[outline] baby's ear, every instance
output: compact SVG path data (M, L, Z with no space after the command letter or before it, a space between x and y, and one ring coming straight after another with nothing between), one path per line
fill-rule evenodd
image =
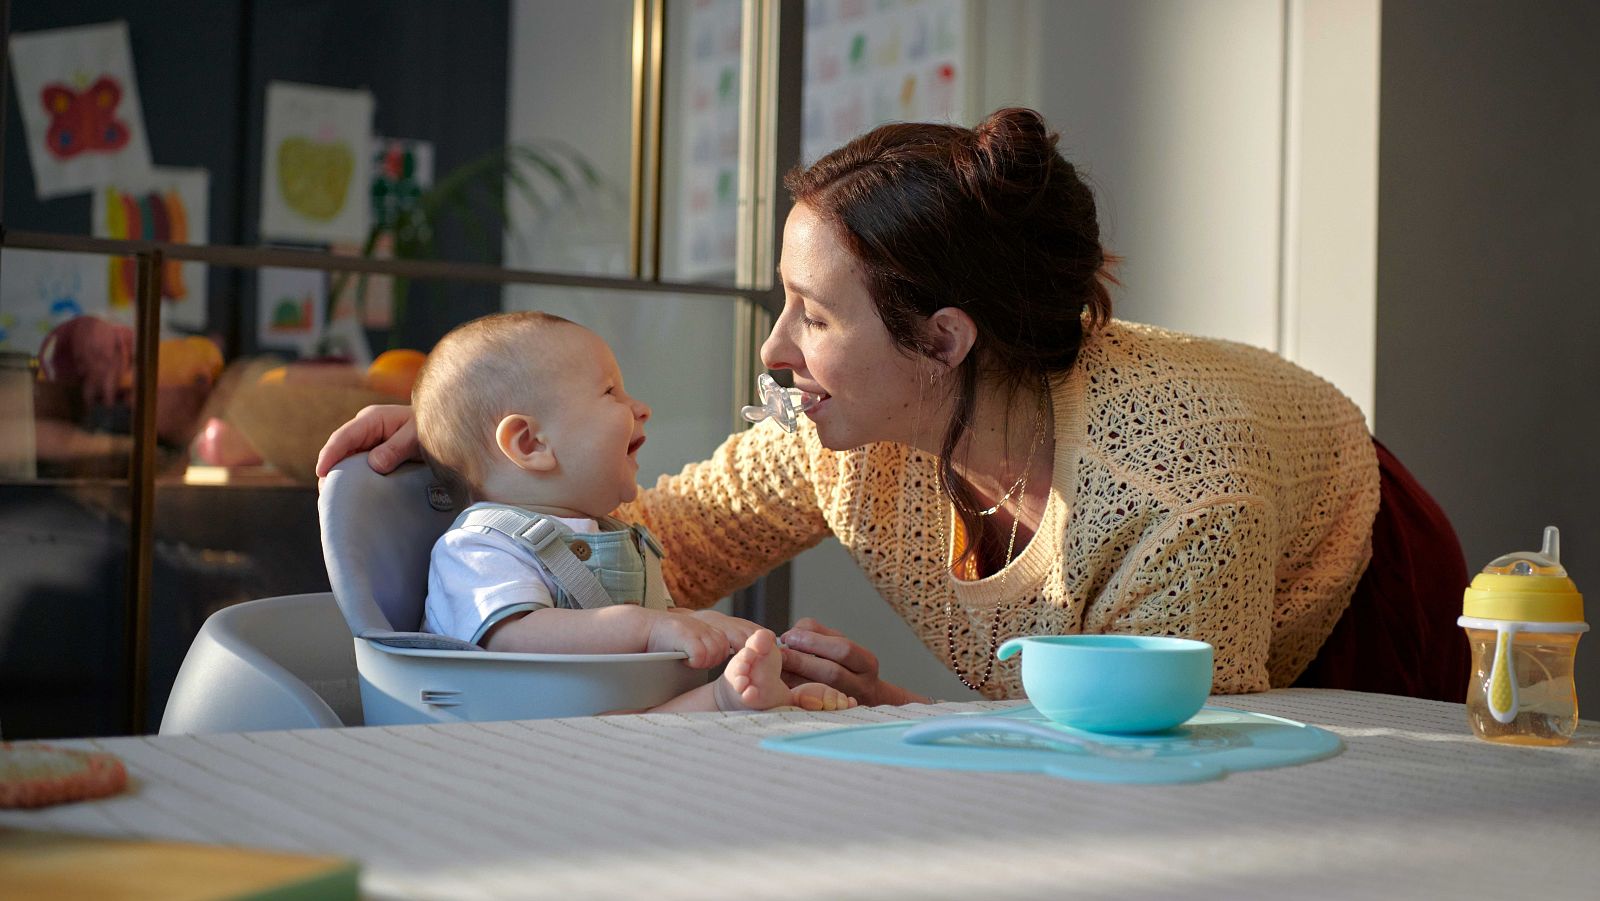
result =
M509 414L501 420L495 429L495 444L504 456L521 469L532 472L546 472L555 468L556 462L553 450L540 433L538 421L528 414Z

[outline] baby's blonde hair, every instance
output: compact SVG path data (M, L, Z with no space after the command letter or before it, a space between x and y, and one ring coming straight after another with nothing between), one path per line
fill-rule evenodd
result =
M494 434L499 422L510 413L534 412L518 408L526 405L546 362L537 338L557 324L574 325L571 321L542 311L500 313L472 320L448 332L430 352L413 388L412 401L419 442L424 456L437 477L457 500L471 499L478 494L496 450Z

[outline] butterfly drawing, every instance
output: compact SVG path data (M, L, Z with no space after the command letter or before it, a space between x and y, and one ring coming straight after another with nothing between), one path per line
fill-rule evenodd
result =
M121 86L111 76L102 76L85 90L78 92L60 83L49 84L41 90L41 101L50 118L45 139L47 151L58 160L66 160L88 151L114 152L123 148L131 138L128 125L116 118L116 110L123 93Z

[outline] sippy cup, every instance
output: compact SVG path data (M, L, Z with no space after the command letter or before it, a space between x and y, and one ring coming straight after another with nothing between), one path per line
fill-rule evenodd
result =
M757 380L759 397L762 402L760 406L746 405L740 410L745 419L751 422L758 422L771 417L786 431L792 433L796 431L799 413L804 412L817 404L818 397L799 389L782 387L768 373L761 373Z
M1577 640L1589 628L1583 620L1582 598L1559 560L1559 532L1555 526L1546 527L1540 552L1516 552L1493 559L1465 591L1463 613L1458 622L1465 630L1474 657L1467 699L1468 718L1476 735L1487 741L1540 745L1565 745L1577 727L1578 713L1573 667Z

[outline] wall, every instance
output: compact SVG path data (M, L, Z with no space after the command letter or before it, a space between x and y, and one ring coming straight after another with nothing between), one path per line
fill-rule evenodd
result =
M1124 285L1116 296L1118 317L1275 348L1277 340L1275 309L1278 286L1283 27L1281 5L1242 0L1197 4L1074 0L1042 4L1037 40L1041 41L1038 108L1061 134L1063 155L1086 170L1101 205L1102 243L1125 260L1117 272Z
M1458 529L1470 570L1507 551L1537 548L1543 525L1561 527L1566 565L1579 588L1589 594L1588 619L1595 622L1600 583L1600 487L1595 461L1600 443L1600 302L1600 55L1600 7L1583 0L1552 0L1534 5L1411 0L1383 5L1377 349L1377 432L1439 500ZM1600 705L1600 654L1591 635L1579 644L1579 696Z

